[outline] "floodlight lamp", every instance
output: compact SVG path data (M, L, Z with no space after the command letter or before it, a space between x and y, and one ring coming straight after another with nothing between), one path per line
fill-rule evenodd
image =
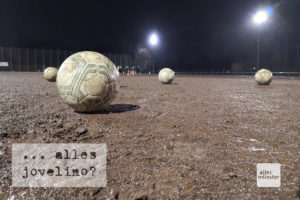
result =
M258 24L259 25L267 21L268 17L268 13L265 11L259 11L254 15L253 19L254 23Z
M149 41L150 45L155 46L158 44L158 37L156 33L152 33L149 38Z

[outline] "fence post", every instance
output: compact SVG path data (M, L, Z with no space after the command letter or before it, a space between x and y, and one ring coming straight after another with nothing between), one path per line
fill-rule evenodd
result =
M35 71L37 71L37 57L36 52L37 54L36 49L34 49L34 57L35 67Z
M49 52L50 56L50 66L52 66L52 50L50 48Z
M133 64L132 63L132 59L130 54L129 57L129 61L130 65L129 63L129 67L130 69Z
M55 50L57 51L57 67L59 67L59 50Z
M22 72L21 61L21 48L18 48L18 52L19 64L19 68L18 66L20 72L21 70Z
M26 51L27 63L27 71L29 71L29 49L27 47Z
M12 57L12 48L10 46L10 62L9 60L10 64L9 63L10 66L10 70L13 71Z
M4 52L3 54L4 49L5 48L1 47L1 61L4 61Z
M44 55L44 49L42 49L42 56L43 68L43 72L44 70L45 66L44 68L45 64L44 66L45 63L44 60L45 62Z

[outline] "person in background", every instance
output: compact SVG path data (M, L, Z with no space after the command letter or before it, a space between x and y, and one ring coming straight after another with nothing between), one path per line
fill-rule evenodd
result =
M129 67L127 66L125 66L125 73L128 73L129 71Z
M135 75L135 66L132 66L130 70L130 74L133 75Z
M121 74L123 71L122 66L119 66L119 73Z
M117 66L117 69L120 73L119 67L120 66Z
M136 68L136 73L139 74L141 70L140 66L138 65Z

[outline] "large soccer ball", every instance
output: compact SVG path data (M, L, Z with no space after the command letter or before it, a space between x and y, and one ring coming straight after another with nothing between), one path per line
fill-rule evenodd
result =
M55 82L56 80L57 73L57 69L53 67L49 67L45 69L43 75L46 80L51 82Z
M114 64L106 57L100 53L88 51L79 52L72 55L63 62L58 71L57 78L57 88L64 102L71 106L75 111L82 112L87 112L100 111L106 108L112 101L115 97L119 89L119 73Z
M174 71L169 68L164 68L162 69L161 69L158 75L158 79L159 79L161 83L166 84L167 84L171 83L174 79L175 74Z
M258 71L257 71L255 75L255 79L258 84L263 85L268 85L272 80L272 72L266 69L262 69Z

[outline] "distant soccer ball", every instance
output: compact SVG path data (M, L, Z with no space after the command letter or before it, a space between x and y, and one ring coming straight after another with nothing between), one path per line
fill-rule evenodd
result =
M169 68L164 68L162 69L161 69L159 73L158 78L159 79L161 83L166 84L167 84L171 83L174 79L175 74L174 71Z
M268 85L272 80L272 72L266 69L262 69L258 71L257 71L255 75L255 79L258 84L263 85Z
M100 53L88 51L79 52L72 55L63 62L58 71L57 78L57 88L63 100L76 111L81 112L87 112L100 111L106 108L112 101L115 97L119 89L119 73L114 64L106 57Z
M53 67L49 67L45 69L44 72L44 78L47 80L51 82L55 82L56 80L57 73L57 69Z

